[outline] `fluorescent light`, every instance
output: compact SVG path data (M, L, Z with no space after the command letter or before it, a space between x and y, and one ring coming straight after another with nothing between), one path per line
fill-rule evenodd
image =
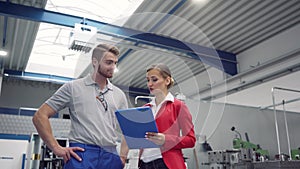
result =
M203 4L207 2L209 0L193 0L194 3L203 3Z
M69 36L73 29L53 24L41 23L34 44L31 54L26 67L25 71L29 72L54 75L72 78L78 78L90 64L90 59L92 48L95 44L91 45L90 42L93 43L93 38L98 37L96 35L92 37L85 35L75 41ZM144 0L111 0L107 1L91 0L63 0L65 1L57 0L48 1L45 9L48 10L82 17L110 24L119 26L123 26L127 19L122 19L130 17L143 1ZM89 22L84 28L90 28ZM88 41L85 39L91 37ZM96 28L96 34L98 28ZM65 60L61 59L65 57Z
M5 56L9 53L7 51L1 50L0 51L0 56Z

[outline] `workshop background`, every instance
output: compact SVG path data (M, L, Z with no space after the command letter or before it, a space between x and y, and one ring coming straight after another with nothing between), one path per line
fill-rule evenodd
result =
M63 164L60 158L55 156L43 144L32 124L31 119L38 107L58 89L63 83L87 75L91 70L90 59L91 49L96 45L103 42L117 45L121 52L118 65L118 69L111 81L126 93L130 107L140 106L149 101L145 96L150 95L146 85L145 68L154 63L162 62L169 66L174 76L175 85L171 90L176 97L184 100L193 116L197 143L194 148L184 150L184 156L189 169L210 168L299 168L300 142L300 88L300 0L207 0L203 1L185 0L166 0L144 1L140 0L122 1L94 1L24 0L0 0L0 156L0 166L9 169L61 168ZM51 119L55 136L64 146L68 144L67 136L70 124L67 111L63 110ZM126 168L136 168L137 150L132 150Z

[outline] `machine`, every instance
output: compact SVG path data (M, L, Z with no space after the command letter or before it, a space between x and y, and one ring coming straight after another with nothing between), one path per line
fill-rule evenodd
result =
M237 135L238 136L233 139L233 149L231 150L226 150L208 151L208 161L209 162L204 165L209 165L210 169L216 169L214 168L223 169L254 169L255 164L258 163L263 162L269 159L269 151L261 148L259 144L255 144L249 141L249 138L247 133L245 133L246 140L243 140L241 135L237 130L236 132L235 127L231 127L231 131L234 131Z
M300 147L297 149L292 149L291 152L291 159L294 160L300 160Z
M233 141L233 149L240 150L241 152L241 160L248 161L264 161L268 159L269 159L269 151L267 150L262 149L259 144L254 144L250 142L247 132L245 135L246 141L243 140L240 133L237 130L236 132L234 125L231 129L231 131L234 131L239 137L234 138Z

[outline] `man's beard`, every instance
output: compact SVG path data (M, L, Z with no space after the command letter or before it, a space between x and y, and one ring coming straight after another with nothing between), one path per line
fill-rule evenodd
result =
M112 78L112 74L109 74L105 72L102 70L100 65L99 64L98 71L97 72L101 75L106 78Z

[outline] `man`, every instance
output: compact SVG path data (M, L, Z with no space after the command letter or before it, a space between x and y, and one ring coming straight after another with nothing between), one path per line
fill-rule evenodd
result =
M92 57L92 64L94 69L92 73L83 78L72 81L65 84L51 97L43 104L35 114L33 118L33 122L40 136L48 147L52 150L55 155L63 157L65 164L65 169L84 169L88 168L95 169L116 169L123 168L125 161L125 157L120 158L117 154L116 148L117 132L116 133L117 123L114 112L118 109L123 109L128 107L126 96L122 91L111 83L108 78L112 77L118 60L119 50L113 46L105 44L100 44L93 50ZM71 123L71 127L69 135L70 147L65 147L60 146L53 135L49 119L53 115L65 107L69 108ZM121 149L127 149L127 145L122 142Z

